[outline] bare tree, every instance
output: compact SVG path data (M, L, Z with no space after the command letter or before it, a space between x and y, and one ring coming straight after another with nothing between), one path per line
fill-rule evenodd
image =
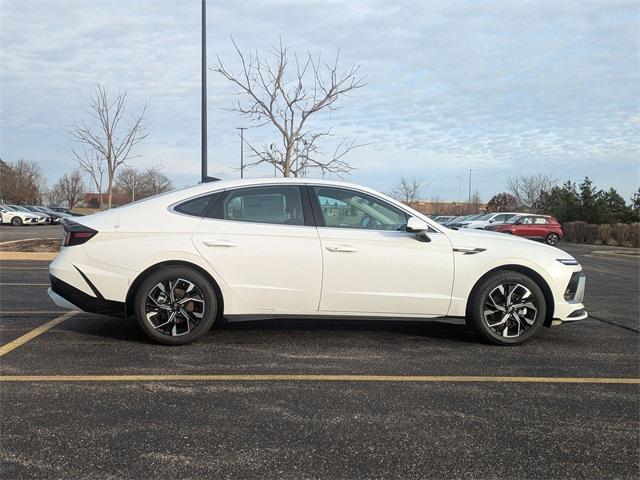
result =
M5 201L19 203L39 203L45 188L45 181L40 167L37 162L23 159L17 160L19 161L7 163L2 162L0 185L1 190L0 195Z
M425 184L424 180L414 177L408 178L408 179L403 176L400 180L399 184L394 188L393 195L396 199L408 205L411 205L419 200L421 195L421 192Z
M310 168L319 168L323 174L332 173L340 176L348 173L353 169L344 159L349 152L359 146L356 140L343 139L329 152L321 148L322 141L333 135L331 129L315 130L308 127L308 118L324 110L334 111L336 102L342 97L364 86L364 77L359 75L359 66L353 66L345 70L339 70L339 52L331 63L326 62L319 56L314 58L309 52L300 59L294 52L292 64L288 48L281 43L269 50L267 59L261 58L257 52L243 53L232 38L233 44L241 63L240 71L234 72L223 65L220 57L213 70L232 83L241 99L230 109L246 116L253 126L270 125L276 129L280 140L261 147L255 146L245 140L253 159L245 167L252 167L263 163L270 164L285 177L306 175Z
M48 199L49 205L53 205L57 206L61 205L66 201L58 183L54 185L54 186L50 188L47 195Z
M115 186L119 191L127 197L128 201L135 201L136 191L137 189L140 194L140 174L132 167L125 167L120 169L116 177Z
M434 195L431 199L430 201L431 207L430 213L433 214L437 215L442 214L443 204L439 195Z
M162 171L160 166L156 165L148 168L143 172L143 177L149 190L149 195L155 195L173 190L173 185L171 181Z
M80 169L76 169L70 174L64 174L53 188L52 193L57 196L68 205L68 209L72 209L79 202L86 189Z
M170 180L161 170L159 166L151 166L141 173L134 168L128 167L119 170L115 183L116 188L132 201L172 190L173 186Z
M470 200L470 207L471 209L474 213L478 213L479 209L479 204L482 203L482 199L480 194L478 190L474 190L473 194Z
M529 175L522 174L507 178L505 185L509 193L513 195L521 205L530 210L534 210L535 206L538 202L542 193L548 191L557 184L557 180L549 174L538 173Z
M85 151L73 151L74 156L80 167L91 175L99 170L91 166L103 162L107 176L107 207L111 208L113 188L117 169L129 159L135 158L132 154L132 148L146 137L143 128L143 120L146 110L146 105L138 115L133 116L129 124L125 125L125 119L127 92L120 92L111 99L106 89L98 83L96 86L89 104L90 124L84 121L68 130L74 140L80 145L84 147ZM90 155L89 160L86 153Z
M100 209L104 208L103 195L103 191L104 177L107 170L107 166L106 159L94 150L83 146L79 149L73 149L72 152L74 159L82 171L89 175L91 182L99 196L99 205Z
M491 212L512 212L516 211L520 208L520 204L517 199L512 195L505 192L500 193L496 194L491 198L487 204L487 209Z

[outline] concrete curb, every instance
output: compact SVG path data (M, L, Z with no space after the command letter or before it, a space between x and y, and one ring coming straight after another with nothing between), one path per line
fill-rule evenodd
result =
M58 252L0 252L0 260L31 260L50 261L54 259L58 254Z
M34 241L37 240L42 240L39 238L29 238L25 239L22 239L6 241L0 242L0 245L6 245L19 243L24 242Z
M640 259L640 252L615 251L597 250L591 252L592 255L603 256L608 256L621 258L636 259Z

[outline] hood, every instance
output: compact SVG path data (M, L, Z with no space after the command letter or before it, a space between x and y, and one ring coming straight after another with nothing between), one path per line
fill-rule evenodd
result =
M447 232L448 237L454 247L471 248L481 248L494 250L499 249L506 254L527 258L541 258L548 257L549 262L559 258L573 258L571 255L555 247L550 246L544 243L512 235L486 230L462 229Z

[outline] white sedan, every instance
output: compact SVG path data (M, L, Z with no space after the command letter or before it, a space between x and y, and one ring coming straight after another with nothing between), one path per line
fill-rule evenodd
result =
M13 226L30 225L36 225L44 222L43 216L23 211L11 205L0 205L0 223L12 224Z
M209 183L149 198L127 206L64 222L66 233L62 250L50 266L50 295L57 305L91 312L134 317L148 337L163 344L185 344L205 335L219 318L234 320L282 317L306 318L431 319L441 317L463 317L485 340L498 344L519 344L533 337L544 326L587 318L582 302L585 278L577 261L562 250L516 237L480 231L449 230L403 204L367 188L339 182L302 179L257 179Z

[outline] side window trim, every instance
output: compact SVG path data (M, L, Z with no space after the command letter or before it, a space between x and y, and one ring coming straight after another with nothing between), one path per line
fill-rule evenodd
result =
M314 211L314 207L312 198L312 194L307 184L303 185L299 185L298 187L302 201L304 226L308 226L315 227L318 225L318 219Z
M317 196L314 190L315 185L309 185L305 185L305 189L307 192L307 196L311 204L311 208L314 221L316 227L326 227L320 204Z

